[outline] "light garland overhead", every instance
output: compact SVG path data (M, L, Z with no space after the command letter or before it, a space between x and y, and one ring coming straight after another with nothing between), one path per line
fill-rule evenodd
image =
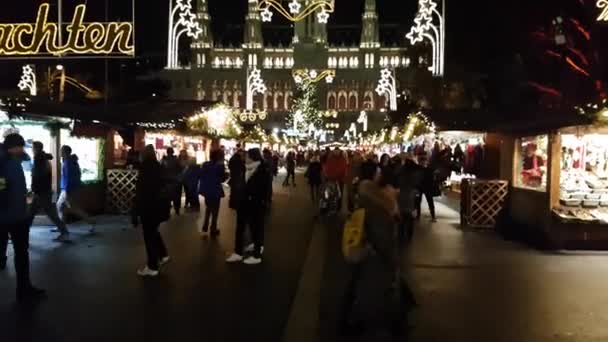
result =
M433 63L430 69L434 76L444 76L445 53L444 49L445 45L445 3L443 4L441 14L437 9L438 6L435 0L419 0L419 7L418 12L414 20L415 25L411 28L410 32L406 35L412 45L422 42L427 39L431 42L433 57Z
M272 8L289 20L293 22L297 22L303 20L312 14L316 13L318 23L327 24L330 17L330 14L334 12L335 6L335 0L307 0L304 9L300 0L291 0L287 8L286 9L280 0L257 0L258 3L258 9L261 13L262 21L271 23L273 15ZM250 2L256 0L249 0Z
M203 31L199 23L195 21L196 15L192 13L192 0L175 0L175 6L173 3L174 0L170 0L169 19L168 45L167 62L167 69L174 69L179 67L179 41L183 34L187 34L187 36L192 38L197 39Z
M320 115L321 117L328 118L332 118L336 119L338 116L338 111L334 110L326 110L328 111L321 112Z
M325 79L325 81L329 84L333 83L336 75L336 70L322 70L322 71L303 69L298 69L293 71L292 75L296 84L311 83L317 83Z
M187 123L189 128L192 130L204 133L211 136L222 137L234 137L240 135L242 131L231 108L223 104L219 104L207 110L203 110L199 113L188 118Z
M389 106L390 110L395 111L397 110L397 93L396 80L394 76L392 71L388 69L383 69L381 72L381 77L379 81L378 85L376 89L377 94L381 96L383 95L388 97L389 101Z
M22 68L22 73L21 78L18 84L18 88L22 91L28 90L31 96L37 96L37 84L36 75L34 71L34 65L24 65Z

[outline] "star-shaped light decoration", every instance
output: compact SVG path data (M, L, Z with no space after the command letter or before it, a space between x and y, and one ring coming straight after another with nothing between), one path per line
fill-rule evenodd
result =
M192 38L194 39L198 39L198 37L202 34L203 30L198 22L196 22L191 25L188 25L187 28L188 28L187 35Z
M296 84L301 84L303 82L303 78L301 76L297 75L295 77L294 75L294 80Z
M384 79L388 79L391 75L392 77L392 74L390 70L388 69L383 69L381 72L381 77Z
M266 7L262 10L261 15L261 17L263 22L271 22L272 20L273 12L268 9L270 8Z
M411 44L414 45L424 40L424 31L417 27L418 26L413 26L408 34L407 33L405 37L409 39Z
M380 84L376 87L376 89L375 90L377 94L381 96L382 95L384 94L385 90Z
M420 12L414 20L414 21L420 30L426 31L430 29L433 22L433 20L429 13L424 12Z
M298 14L300 12L301 8L302 5L300 4L298 0L291 0L293 1L289 4L290 12L290 13L294 14Z
M317 78L318 74L319 73L315 70L311 70L309 73L310 77L313 79Z
M328 12L323 8L320 13L317 14L317 19L318 23L323 24L327 24L330 16Z
M326 83L330 84L333 83L334 79L334 76L330 74L331 75L326 76Z
M187 9L187 10L179 14L180 18L180 24L186 25L190 25L195 22L196 16L196 15L191 12L190 9Z
M435 1L431 0L420 0L419 2L419 6L420 12L430 15L435 11L437 7L437 3Z

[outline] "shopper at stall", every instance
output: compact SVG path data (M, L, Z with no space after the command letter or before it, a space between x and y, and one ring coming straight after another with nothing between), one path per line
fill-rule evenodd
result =
M164 179L162 167L156 158L156 153L152 145L147 145L142 154L142 161L136 185L135 210L134 212L133 223L136 227L141 223L142 227L147 256L147 262L146 266L137 271L138 275L145 277L155 277L159 275L160 268L170 261L165 244L159 231L159 225L169 219L171 206L169 196L165 194L163 189L166 189L167 183Z
M65 145L61 149L62 160L61 181L61 193L57 202L57 209L60 219L65 223L65 216L66 212L88 223L90 226L89 233L95 233L95 222L84 210L73 204L76 203L75 198L80 190L82 185L81 176L81 169L76 155L72 153L72 147ZM64 241L70 238L66 236L67 230L56 239L59 241Z
M211 151L210 157L210 161L204 163L199 173L199 192L204 198L206 207L203 226L200 233L207 233L209 230L209 224L211 224L211 236L215 237L219 235L218 224L218 218L220 209L221 199L225 196L222 184L226 179L226 174L221 152L219 150Z
M35 141L33 144L33 150L34 154L33 165L31 176L32 191L34 195L31 207L32 221L37 213L42 209L55 226L60 234L56 240L60 242L65 242L69 241L69 234L66 225L59 217L56 205L53 204L52 174L51 161L53 156L45 152L42 142Z
M286 168L287 174L285 179L283 183L283 186L289 186L289 180L291 176L293 186L296 187L295 178L296 160L296 156L294 152L290 152L287 154L286 161Z
M27 206L27 193L25 177L21 164L23 158L25 154L24 149L25 143L24 138L17 134L10 134L5 137L3 145L0 145L0 270L4 270L7 262L6 254L9 236L12 241L14 252L14 264L17 277L17 287L16 294L18 300L37 299L41 298L45 295L45 291L37 288L32 285L30 277L29 252L29 244L30 218Z
M433 169L429 166L429 161L426 157L422 157L419 159L419 163L422 167L422 180L420 184L419 193L417 197L416 205L417 213L416 219L420 219L421 215L421 211L422 197L426 198L430 213L432 222L436 222L435 208L434 201L434 196L438 190L437 185L435 181L435 173Z
M182 191L181 186L181 176L183 170L178 159L174 154L175 153L173 148L169 147L166 151L166 156L162 160L161 164L164 172L164 176L168 182L168 188L170 188L172 193L171 199L176 215L180 215Z
M200 204L198 188L200 168L196 163L196 161L194 158L190 158L186 167L183 173L183 181L186 198L185 206L191 210L200 211Z
M237 208L237 227L235 237L235 252L225 261L232 263L243 261L245 264L254 265L262 262L261 258L264 246L264 225L265 213L268 203L266 203L268 187L267 183L270 179L269 174L270 172L263 161L262 155L259 149L250 149L247 154L245 178L245 183L239 195L239 202ZM252 255L244 259L244 237L246 227L249 227L253 241L254 247Z
M314 154L308 166L305 176L308 180L309 186L310 186L311 196L313 203L319 199L319 189L322 182L322 167L320 162L320 158L318 154Z

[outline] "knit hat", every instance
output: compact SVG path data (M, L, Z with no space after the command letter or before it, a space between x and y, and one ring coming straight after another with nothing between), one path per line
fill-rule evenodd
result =
M20 135L16 133L11 133L13 134L10 134L5 137L3 145L6 150L16 147L24 147L25 143L24 138Z

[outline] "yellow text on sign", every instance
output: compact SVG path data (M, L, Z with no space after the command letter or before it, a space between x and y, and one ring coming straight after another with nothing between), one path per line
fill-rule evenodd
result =
M101 23L97 22L85 23L84 19L87 5L77 5L71 23L67 25L67 40L63 46L58 42L59 30L57 23L48 23L49 4L42 4L39 8L35 24L24 23L0 24L0 55L34 55L49 54L53 55L76 54L115 54L134 55L135 50L132 42L133 26L131 22L119 22Z

